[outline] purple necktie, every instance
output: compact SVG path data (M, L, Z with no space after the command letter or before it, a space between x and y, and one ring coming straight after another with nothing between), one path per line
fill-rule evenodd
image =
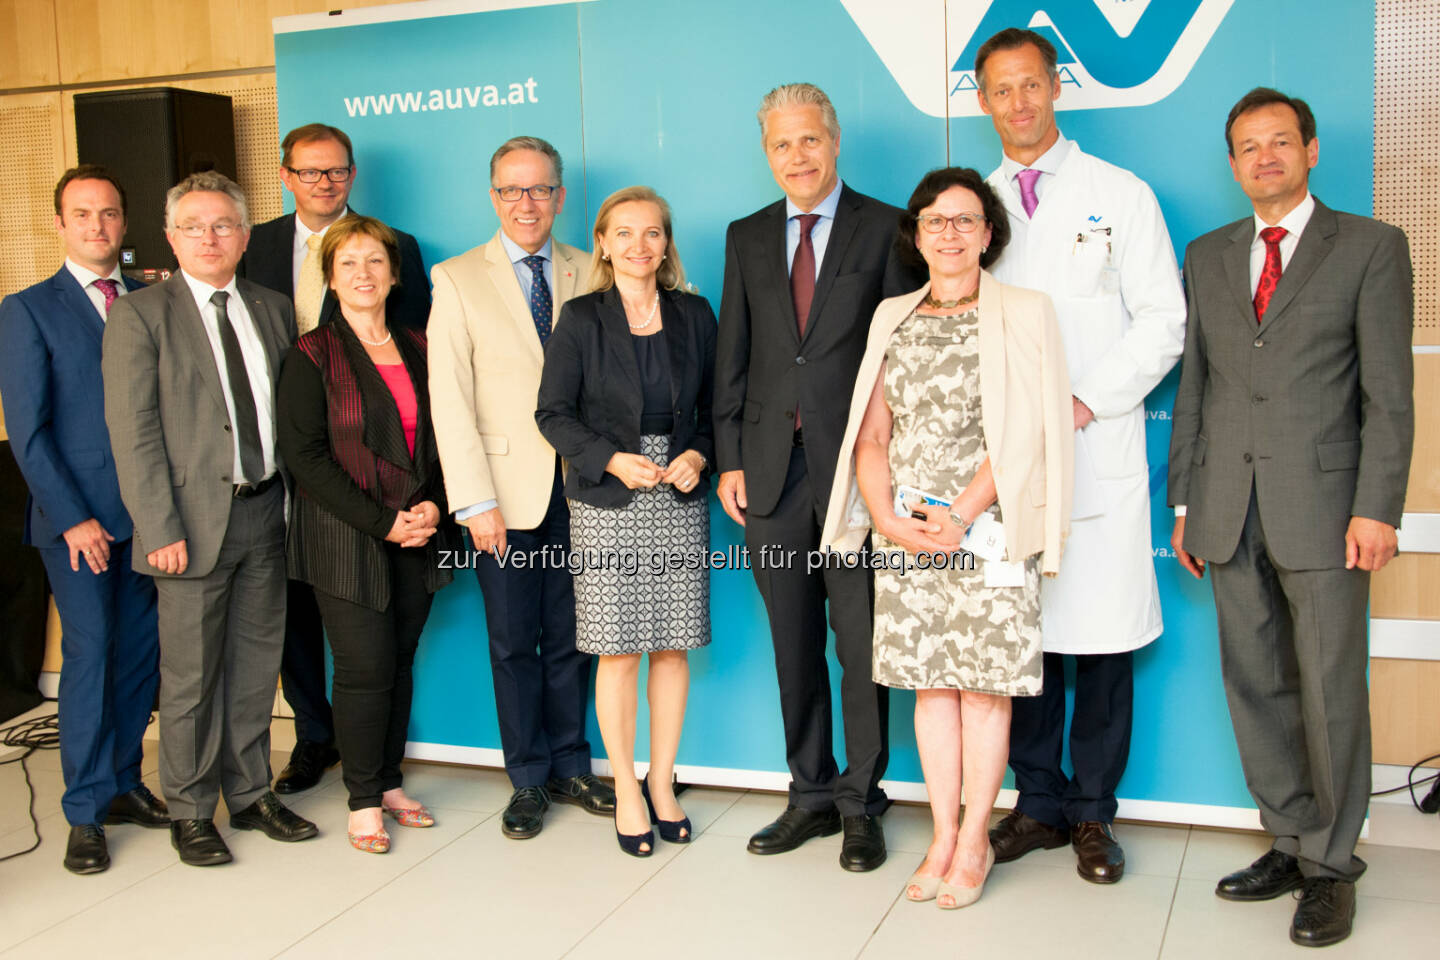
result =
M1020 188L1022 205L1027 217L1031 217L1038 205L1038 198L1035 191L1035 185L1041 174L1038 169L1023 169L1016 175Z
M97 278L93 283L101 292L104 298L104 307L103 314L108 318L108 311L118 297L118 286L115 280L108 278Z

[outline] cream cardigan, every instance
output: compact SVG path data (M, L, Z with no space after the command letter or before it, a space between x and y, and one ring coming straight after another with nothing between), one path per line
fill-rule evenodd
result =
M1063 346L1051 299L1041 292L1003 284L982 270L979 301L980 373L985 448L990 458L1007 541L1007 560L1019 560L1042 552L1042 573L1053 577L1058 571L1063 545L1069 531L1074 468L1073 405ZM890 337L930 290L928 284L920 290L883 301L876 309L855 386L822 536L822 548L851 552L860 548L874 525L855 481L854 448L858 431L883 363ZM958 495L958 490L934 493Z

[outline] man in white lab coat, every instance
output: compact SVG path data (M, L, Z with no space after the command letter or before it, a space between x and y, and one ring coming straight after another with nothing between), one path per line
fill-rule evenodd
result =
M1002 141L1004 158L988 180L1006 205L1013 237L992 271L1006 283L1043 290L1055 300L1075 400L1076 472L1072 527L1059 575L1043 583L1044 687L1041 696L1013 700L1010 758L1020 796L1015 809L990 832L997 863L1012 860L1034 849L1073 844L1080 876L1094 883L1112 883L1123 876L1124 854L1110 827L1116 812L1115 790L1128 760L1132 718L1132 652L1154 640L1163 630L1152 556L1143 399L1176 363L1184 344L1185 305L1174 253L1159 206L1150 188L1131 173L1084 153L1058 132L1053 105L1061 93L1054 46L1034 31L1011 28L990 37L976 55L979 99ZM1063 655L1075 655L1075 696L1070 738L1072 774L1061 769L1065 708Z

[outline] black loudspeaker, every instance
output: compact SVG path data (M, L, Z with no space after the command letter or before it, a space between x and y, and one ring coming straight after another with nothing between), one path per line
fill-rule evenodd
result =
M235 180L237 168L232 102L228 96L171 88L148 88L78 94L74 97L78 159L82 163L99 163L110 169L127 190L128 226L121 265L127 275L151 282L168 274L177 265L164 233L164 203L167 190L191 173L214 169Z

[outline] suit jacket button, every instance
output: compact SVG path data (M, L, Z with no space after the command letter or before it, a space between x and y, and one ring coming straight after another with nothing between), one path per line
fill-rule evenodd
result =
M791 410L787 410L784 414L785 418L789 419L793 419L795 415L795 411Z
M795 364L801 366L805 365L806 359L802 356L797 356L795 360Z
M1243 461L1247 463L1251 463L1253 458L1251 454L1247 452L1243 454Z
M230 483L231 479L229 475L224 475L220 478L222 482Z
M231 428L229 424L225 424L222 429L226 432L230 432Z
M1255 394L1252 399L1254 403L1261 403L1265 402L1266 398L1264 395Z
M1256 339L1252 345L1256 348L1263 348L1264 343L1263 339Z

